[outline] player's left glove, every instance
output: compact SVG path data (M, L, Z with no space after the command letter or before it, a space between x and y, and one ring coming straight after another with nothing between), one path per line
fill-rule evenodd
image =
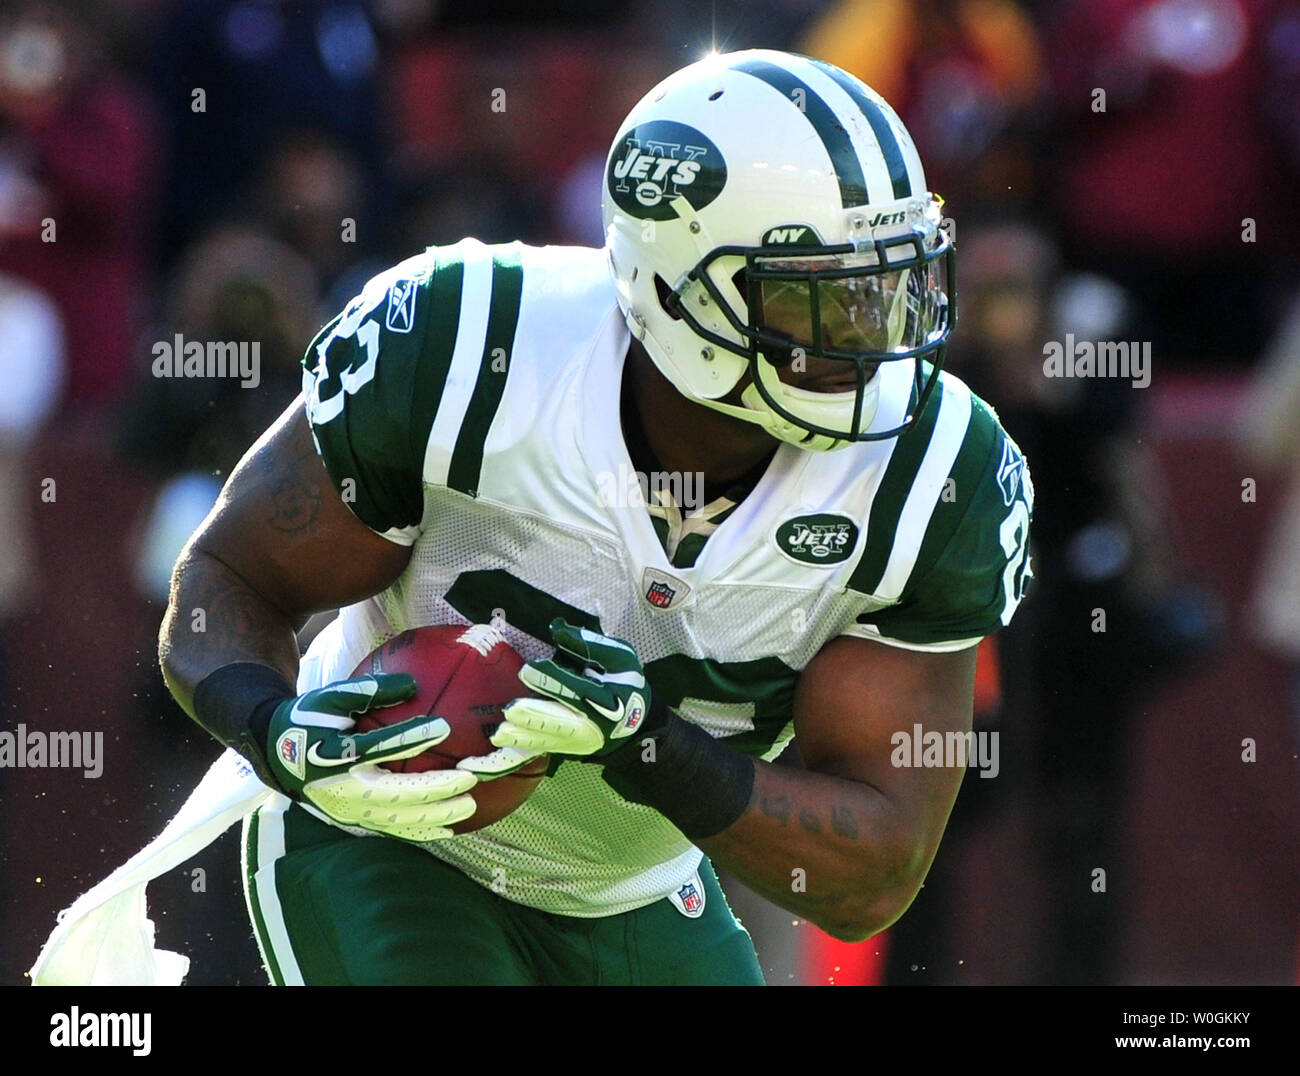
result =
M454 770L396 774L380 767L384 763L410 758L444 741L452 730L442 717L415 718L366 732L353 732L353 715L404 701L416 694L415 679L405 674L366 675L328 685L280 703L269 723L267 757L273 775L281 790L293 800L309 803L337 821L391 837L419 843L452 837L452 825L471 816L476 806L468 793L477 782L472 773Z
M519 679L542 698L520 698L504 706L504 720L490 739L494 746L538 754L568 755L601 762L632 741L633 734L649 732L652 697L639 657L627 642L570 625L557 617L549 626L556 649L555 658L528 663L520 670Z

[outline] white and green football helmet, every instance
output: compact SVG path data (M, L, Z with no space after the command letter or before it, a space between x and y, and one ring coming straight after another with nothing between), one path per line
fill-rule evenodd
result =
M941 226L941 200L927 191L922 166L911 137L888 104L860 81L828 63L779 51L755 50L712 56L670 75L637 104L623 124L607 159L602 202L607 249L620 306L633 334L676 388L695 402L755 423L779 439L816 451L896 436L914 424L933 392L956 315L952 241ZM913 394L906 421L889 429L871 429L881 380L876 371L885 362L912 362ZM830 379L830 392L797 387L781 380L780 369L803 358L834 360L846 368ZM749 377L738 398L724 401Z

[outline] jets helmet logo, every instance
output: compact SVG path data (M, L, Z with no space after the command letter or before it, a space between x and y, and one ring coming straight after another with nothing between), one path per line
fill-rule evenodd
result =
M677 216L672 204L682 196L697 211L716 199L726 179L726 169L720 151L706 136L691 127L671 121L655 121L632 128L617 142L610 156L606 181L609 195L620 208L639 219L669 220Z
M763 234L761 242L762 246L815 246L821 243L820 236L810 225L788 225L772 227Z

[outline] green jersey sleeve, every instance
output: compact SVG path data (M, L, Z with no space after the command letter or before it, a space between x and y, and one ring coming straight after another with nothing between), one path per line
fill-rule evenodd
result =
M461 302L462 264L446 251L431 249L373 278L345 309L325 326L307 350L303 360L307 415L319 454L340 497L364 524L392 541L409 546L418 535L423 515L423 466L426 445L451 362Z
M1010 622L1032 574L1028 552L1029 531L1033 507L1033 484L1023 455L986 403L971 396L971 416L963 441L932 511L909 578L894 604L860 615L849 633L915 649L945 651L966 648Z

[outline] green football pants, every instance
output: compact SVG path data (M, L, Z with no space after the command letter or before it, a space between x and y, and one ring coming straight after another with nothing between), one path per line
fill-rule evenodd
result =
M707 859L700 865L705 910L696 918L687 918L667 898L627 913L595 919L556 915L511 902L419 848L396 840L355 837L321 822L295 805L284 812L269 806L249 817L244 830L244 882L251 920L272 982L281 985L387 984L392 985L758 985L764 982L750 937L730 911Z

